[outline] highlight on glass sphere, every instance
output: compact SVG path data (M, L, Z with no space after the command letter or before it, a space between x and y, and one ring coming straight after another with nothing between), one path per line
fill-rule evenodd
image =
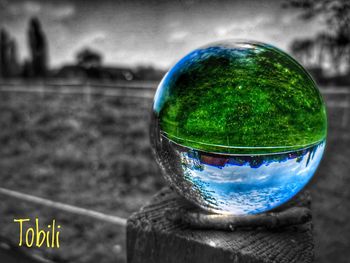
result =
M317 169L324 151L327 131L327 122L325 105L319 91L311 77L299 63L286 53L268 44L246 41L223 41L196 49L187 55L171 68L159 85L154 100L151 125L151 141L155 150L157 160L161 167L165 178L176 191L188 200L204 209L215 213L241 215L261 213L272 209L286 202L299 192L309 181Z

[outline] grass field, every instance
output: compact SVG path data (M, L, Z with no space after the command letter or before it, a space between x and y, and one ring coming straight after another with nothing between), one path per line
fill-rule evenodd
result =
M161 185L161 180L151 152L148 137L148 123L150 100L106 97L95 97L87 101L85 96L73 96L49 94L43 96L36 94L0 93L0 150L1 186L42 197L124 217L137 210ZM58 251L51 249L36 251L53 260L79 262L121 262L125 261L125 232L123 228L106 223L97 222L89 218L79 217L11 199L5 199L1 195L0 210L0 234L11 238L14 242L18 242L18 226L13 223L13 218L19 217L40 218L44 224L55 217L61 224L61 247Z
M67 95L36 93L22 93L0 92L0 183L2 187L118 216L127 217L149 199L163 184L158 168L153 158L148 138L148 123L151 100L139 98L124 98L101 96ZM350 148L349 121L344 120L344 108L329 108L330 129L326 155L312 183L309 187L312 190L317 262L347 262L349 255L348 248L350 244L346 233L350 233L350 190L349 164ZM59 262L125 262L125 228L94 220L0 196L0 236L5 236L14 242L18 243L18 227L12 220L19 217L39 218L44 225L54 218L61 223L61 249L28 249L29 251ZM345 96L338 96L330 99L337 104L341 103Z

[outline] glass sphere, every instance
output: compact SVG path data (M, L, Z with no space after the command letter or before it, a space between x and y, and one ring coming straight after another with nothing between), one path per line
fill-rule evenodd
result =
M301 190L308 182L314 174L323 154L327 130L327 122L325 104L313 80L303 67L289 55L274 47L266 44L246 41L227 41L212 44L192 51L171 68L159 85L154 100L151 125L151 140L156 153L157 160L161 167L165 178L177 192L188 200L201 207L212 212L240 215L261 213L272 209L286 202Z

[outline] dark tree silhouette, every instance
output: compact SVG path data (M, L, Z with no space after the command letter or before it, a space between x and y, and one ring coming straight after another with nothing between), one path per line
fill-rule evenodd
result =
M77 63L78 65L88 69L89 68L97 68L101 66L102 62L102 56L96 51L94 51L88 48L85 48L77 53L76 57Z
M20 72L20 66L18 60L17 45L15 40L13 39L11 39L9 43L9 65L10 73L12 77L17 76Z
M332 64L334 71L339 73L341 66L345 66L349 72L350 68L350 1L328 0L292 0L285 3L285 6L302 10L301 15L301 19L308 20L321 16L325 20L326 29L324 32L320 32L315 38L305 39L302 41L298 40L292 44L291 49L295 51L296 56L299 56L306 51L302 48L300 50L300 43L302 42L306 43L308 41L313 43L313 48L318 50L318 63L324 63L326 60Z
M17 56L17 47L14 39L12 39L5 29L1 29L0 32L0 77L6 78L8 77L12 77L16 76L19 72L19 66Z
M92 50L88 48L84 48L84 49L80 51L76 54L76 58L77 64L85 73L87 78L101 78L103 74L101 66L102 64L102 56L96 51Z
M6 30L5 29L1 29L0 34L0 76L4 78L9 77L9 69L8 65L9 61L9 36Z
M38 18L32 18L29 23L29 27L28 34L30 51L31 59L32 73L34 77L41 77L46 76L47 72L48 56L47 44L46 37L42 29L40 22Z
M23 61L22 69L21 74L21 76L25 78L29 78L33 76L32 69L32 64L30 60L27 59Z

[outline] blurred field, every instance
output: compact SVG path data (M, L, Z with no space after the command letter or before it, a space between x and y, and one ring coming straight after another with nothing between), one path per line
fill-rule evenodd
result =
M161 185L157 167L153 159L148 139L148 117L151 100L144 99L105 97L93 97L51 94L0 93L0 156L1 187L12 189L50 199L124 217L137 210ZM18 226L13 223L13 218L20 217L41 218L43 222L55 218L62 224L61 237L62 247L58 250L47 250L43 252L46 258L61 261L84 262L125 262L125 232L123 228L60 212L10 199L5 199L1 195L0 210L0 234L18 242Z
M148 141L148 122L151 100L146 98L115 97L99 95L91 96L75 94L7 92L0 92L0 186L50 199L124 217L135 211L151 197L163 184ZM350 125L348 117L350 110L347 106L349 101L348 95L327 94L326 99L329 104L330 131L326 155L310 187L313 197L313 211L314 215L317 262L346 262L350 256L348 234L350 230L350 196L349 185ZM40 218L44 224L55 218L61 223L61 249L31 250L49 259L61 262L125 262L125 230L121 227L30 204L1 196L0 209L0 236L5 236L14 242L18 241L18 226L13 223L13 219L19 217Z

